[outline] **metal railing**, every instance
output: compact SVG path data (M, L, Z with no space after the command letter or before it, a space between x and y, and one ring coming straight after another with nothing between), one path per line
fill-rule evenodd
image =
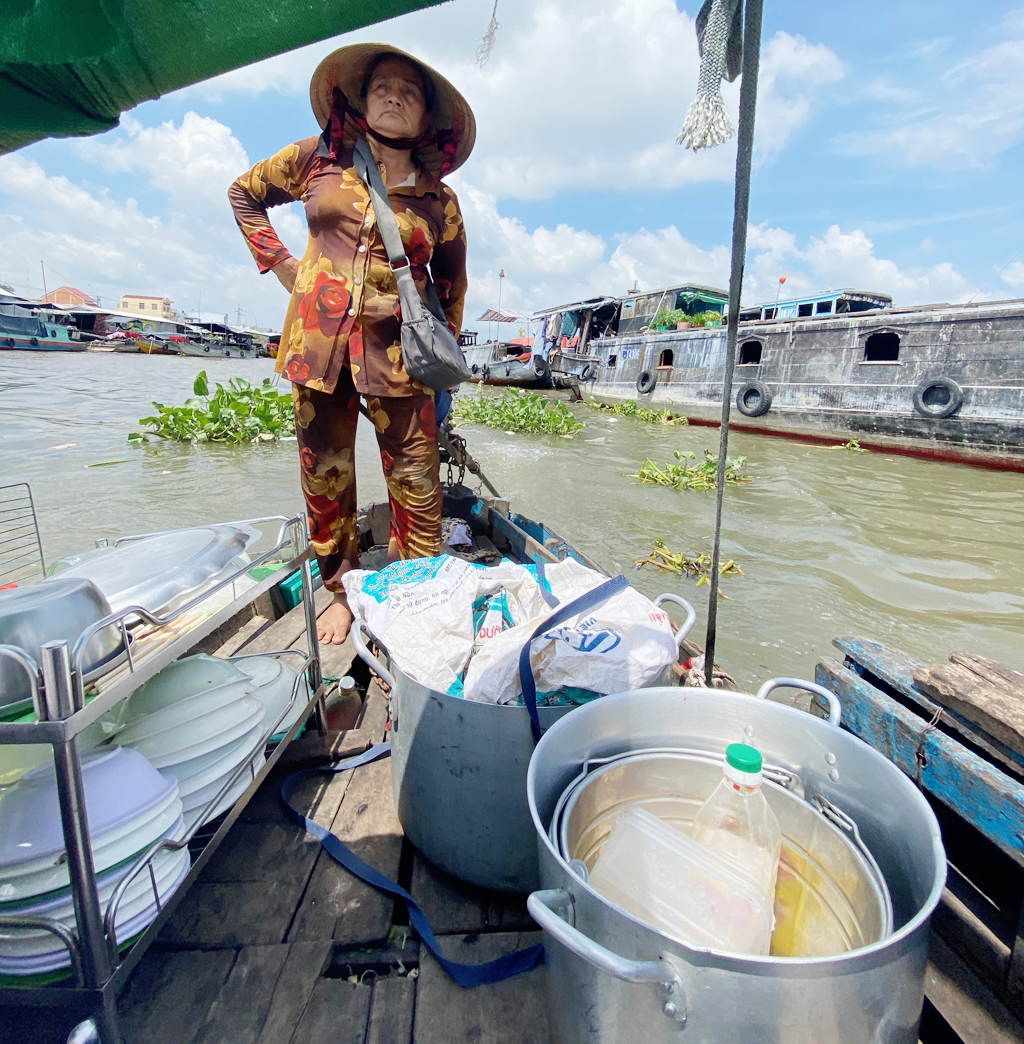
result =
M281 524L273 547L172 612L159 616L139 606L128 607L89 626L70 651L66 642L50 642L42 647L42 665L18 647L0 646L0 660L16 664L27 673L37 722L0 722L0 744L47 743L52 745L76 929L50 917L0 916L0 939L28 930L46 930L61 940L68 950L75 987L0 987L0 1001L61 1005L88 994L96 1005L100 1039L106 1044L121 1044L113 999L116 993L253 793L314 708L323 727L323 694L310 559L303 517L296 515L244 520L245 525L278 520ZM152 676L297 568L302 574L302 600L306 621L307 651L292 649L230 657L239 661L256 655L300 658L289 701L273 723L265 723L260 743L237 765L215 795L203 804L189 827L177 838L160 837L136 856L101 909L84 795L78 735ZM146 655L132 654L131 629L148 623L156 634L197 609L261 565L277 560L286 551L292 552L282 568L238 594L184 632L173 636ZM223 821L179 883L161 893L153 861L160 851L179 851L197 842L197 836L247 771L251 783L224 813ZM112 661L98 682L127 663L127 675L87 700L83 665L86 646L95 634L112 625L121 631L124 653ZM127 952L119 955L116 916L131 883L148 872L157 915ZM305 685L308 689L305 707L257 774L253 764L295 708Z

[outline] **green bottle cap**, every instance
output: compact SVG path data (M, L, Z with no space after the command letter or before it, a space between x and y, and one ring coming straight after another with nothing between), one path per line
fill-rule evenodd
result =
M762 771L762 756L756 748L744 743L733 743L726 748L727 764L740 771L747 773L757 773Z

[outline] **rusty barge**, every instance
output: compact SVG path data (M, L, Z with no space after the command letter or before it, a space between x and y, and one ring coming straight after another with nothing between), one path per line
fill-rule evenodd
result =
M837 291L815 298L744 309L740 318L732 423L737 430L829 443L857 440L865 448L1024 472L1024 300L892 308L887 297L855 291ZM654 320L681 287L610 301L603 299L586 325L591 335L574 350L552 351L549 364L555 382L578 381L584 393L608 402L631 399L684 412L693 424L719 424L726 351L726 327L715 324L659 331Z

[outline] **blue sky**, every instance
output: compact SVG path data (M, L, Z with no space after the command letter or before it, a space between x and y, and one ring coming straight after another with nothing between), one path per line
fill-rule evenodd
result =
M120 128L98 138L42 142L0 160L0 280L23 292L40 288L39 259L45 259L49 287L68 282L109 300L123 292L168 294L179 307L242 314L247 321L279 326L287 301L273 277L259 277L234 227L223 193L235 174L289 142L317 133L307 96L309 75L320 57L347 40L381 39L422 55L463 89L479 117L478 149L452 182L462 201L470 242L470 318L497 301L499 269L504 268L503 304L539 308L575 298L690 279L725 286L728 272L734 143L695 156L673 143L696 83L697 57L692 21L698 7L666 0L500 0L498 44L483 71L474 65L474 50L490 16L490 0L453 0L449 4L284 55L145 104L125 116ZM1024 220L1020 189L1024 134L1024 4L868 1L855 6L766 0L746 301L773 298L780 273L795 294L848 285L891 293L899 304L1024 296ZM286 242L299 253L305 245L302 215L295 206L272 212ZM735 114L738 85L726 87L726 101Z

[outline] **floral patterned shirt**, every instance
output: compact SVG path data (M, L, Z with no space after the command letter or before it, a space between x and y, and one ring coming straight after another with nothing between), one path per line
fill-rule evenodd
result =
M293 382L314 390L333 392L343 367L350 369L356 389L365 396L408 396L430 390L411 380L404 368L400 336L400 306L396 284L365 186L354 169L352 147L342 149L336 161L330 158L318 137L290 145L255 166L231 185L228 194L237 222L261 272L266 272L290 256L267 217L268 208L301 199L305 205L309 234L286 315L276 367ZM400 185L388 191L421 297L426 300L427 263L450 327L457 335L461 328L466 288L466 236L456 195L450 188L419 169L413 185Z

